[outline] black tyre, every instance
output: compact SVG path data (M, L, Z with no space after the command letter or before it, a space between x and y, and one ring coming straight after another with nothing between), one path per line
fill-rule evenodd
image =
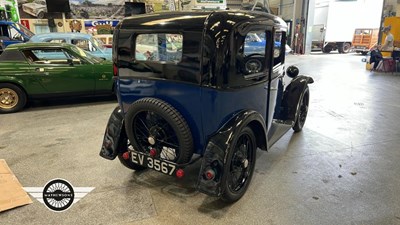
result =
M253 174L255 165L256 157L256 138L253 131L249 127L245 127L239 134L232 144L228 155L226 169L225 171L226 175L225 187L223 191L221 196L221 200L228 203L232 203L238 201L245 193L251 181Z
M38 19L43 19L45 16L45 12L42 11L40 12L39 13L37 16Z
M351 48L351 44L349 43L343 43L342 48L342 53L346 53L345 54L350 52Z
M20 88L17 86L13 84L5 83L0 83L0 113L11 113L19 111L26 105L27 99L25 92Z
M305 123L307 117L309 104L309 88L307 85L303 93L299 102L297 110L297 114L296 121L293 127L293 130L296 132L300 132L302 129Z
M151 98L143 98L133 103L130 107L125 117L125 127L127 135L135 150L140 151L145 153L149 153L151 148L157 150L157 157L162 159L181 164L189 162L193 154L193 142L191 132L186 122L182 116L177 110L167 103L159 99Z
M330 53L332 51L332 47L330 45L326 45L326 46L322 48L322 52L325 53Z
M343 51L344 43L337 43L338 52L341 53L345 53Z

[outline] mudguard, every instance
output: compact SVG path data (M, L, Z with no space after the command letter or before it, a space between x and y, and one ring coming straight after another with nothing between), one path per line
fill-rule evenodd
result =
M109 119L106 130L104 135L103 142L100 153L100 157L101 156L107 159L111 160L115 159L119 152L119 147L121 144L121 140L126 140L126 136L124 128L124 121L122 112L119 106L117 106L113 111Z
M293 121L293 123L296 119L297 108L299 100L307 85L314 82L314 80L310 77L302 75L300 75L292 79L291 83L287 86L283 94L283 96L281 106L282 110L279 116L276 116L276 119L278 119L286 121Z
M229 150L233 141L242 129L247 126L251 127L257 139L257 147L266 150L267 142L266 136L267 132L264 119L257 111L242 111L237 114L228 122L215 134L209 139L203 158L198 179L197 188L199 191L212 196L220 196L224 187L226 176L227 175L223 172L226 171L227 158ZM207 180L204 174L209 169L213 169L215 172L215 178L212 180Z

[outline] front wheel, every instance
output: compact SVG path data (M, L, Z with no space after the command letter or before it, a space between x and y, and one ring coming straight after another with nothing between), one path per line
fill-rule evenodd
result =
M238 135L236 139L229 150L226 169L225 171L226 175L224 189L221 196L221 200L228 203L232 203L238 201L245 193L248 187L252 177L255 165L256 157L256 139L253 131L249 127L245 127Z
M20 88L17 86L13 84L5 83L0 83L0 113L11 113L16 112L20 110L25 106L27 99L25 92Z
M296 115L297 113L296 121L293 127L293 130L296 132L300 132L302 129L305 123L307 117L309 104L309 87L307 86L306 85L305 89L302 94L298 104L297 111Z

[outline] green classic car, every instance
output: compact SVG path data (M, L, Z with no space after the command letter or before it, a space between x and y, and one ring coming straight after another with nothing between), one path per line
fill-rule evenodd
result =
M9 113L21 110L29 99L67 96L86 95L97 95L112 94L113 88L112 67L112 63L101 58L96 57L73 45L57 43L24 43L8 46L0 57L0 113Z

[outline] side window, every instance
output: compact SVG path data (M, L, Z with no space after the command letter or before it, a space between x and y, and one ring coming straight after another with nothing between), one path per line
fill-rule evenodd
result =
M140 34L136 37L135 50L136 48L135 57L138 60L162 62L180 62L182 58L182 52L183 36L180 34Z
M9 26L10 39L11 37L13 40L17 40L24 41L24 39L22 35L12 26Z
M265 32L261 31L257 32L249 32L246 36L245 38L244 51L245 56L250 56L248 55L254 54L265 55L266 47L266 38Z
M52 39L47 42L54 43L66 43L66 40L64 39Z
M31 50L24 50L23 53L28 60L29 62L37 64L68 64L70 59L72 59L74 63L76 63L80 64L80 60L67 52L61 49L33 49Z
M273 53L274 59L274 66L283 63L284 55L285 51L285 47L283 39L284 35L284 33L280 32L276 32L274 38L274 49Z
M232 54L235 58L236 70L230 73L229 80L228 82L230 87L236 87L247 86L260 81L267 78L266 67L266 46L268 41L266 31L251 31L243 36L237 33L235 44L236 42L236 51Z
M71 42L78 47L82 48L83 49L90 52L95 51L96 51L96 49L90 41L85 39L72 39Z
M14 50L7 50L9 51L4 51L0 56L0 61L13 61L22 62L26 62L26 60L23 55L22 55L20 51Z

